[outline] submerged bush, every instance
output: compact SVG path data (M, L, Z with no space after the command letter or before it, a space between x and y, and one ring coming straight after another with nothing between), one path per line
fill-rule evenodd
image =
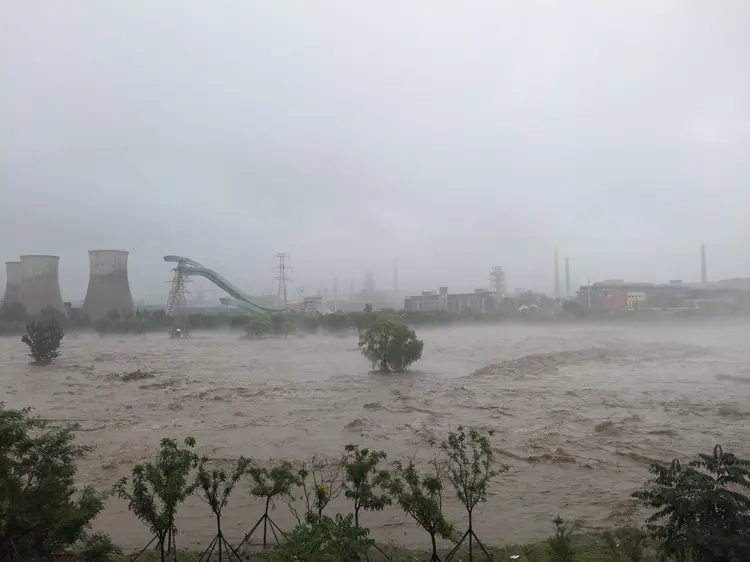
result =
M359 346L362 354L372 363L373 367L377 367L384 372L400 372L421 358L424 343L416 337L416 332L405 325L390 321L378 321L365 333L359 337Z
M22 336L21 341L29 347L29 354L32 358L35 365L47 365L60 356L59 350L64 334L64 329L55 317L45 320L37 320L26 325L26 333Z

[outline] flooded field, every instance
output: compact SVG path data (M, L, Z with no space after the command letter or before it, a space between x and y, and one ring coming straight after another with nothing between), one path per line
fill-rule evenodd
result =
M650 459L668 460L710 450L717 442L739 455L750 456L750 324L696 324L692 325L502 326L420 330L425 343L424 359L410 372L397 377L372 373L356 348L356 338L319 336L247 342L234 333L200 333L187 340L171 340L165 335L100 338L92 335L66 336L62 359L47 369L29 367L25 348L17 338L0 339L0 400L13 407L30 406L51 419L81 423L80 440L97 448L81 466L81 481L105 489L127 474L133 463L150 455L162 437L194 435L202 452L216 458L304 459L318 453L337 456L350 441L386 451L391 459L415 455L427 459L430 439L439 439L460 423L494 429L498 458L510 466L510 472L496 480L488 504L479 507L478 532L490 541L519 542L549 535L554 515L580 519L589 528L621 524L638 515L629 494L645 481ZM119 500L111 500L96 526L126 548L138 548L150 540L146 529ZM377 540L424 546L426 536L395 508L363 517ZM205 504L194 498L179 512L180 546L206 545L214 534L214 523ZM239 489L226 510L225 534L236 543L262 513L261 504ZM282 503L272 515L282 528L291 528L293 520ZM120 375L136 369L135 359L152 378L124 381ZM462 512L450 503L447 512L458 520ZM332 508L349 509L342 498Z

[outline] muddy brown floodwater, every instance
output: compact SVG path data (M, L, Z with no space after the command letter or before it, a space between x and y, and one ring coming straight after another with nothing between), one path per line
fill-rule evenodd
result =
M86 334L66 336L61 360L43 370L29 366L25 348L16 338L0 338L0 400L13 407L33 406L38 413L55 420L80 422L80 440L97 448L81 466L80 481L105 489L127 473L134 463L151 455L161 438L195 436L201 451L215 458L304 459L318 453L335 456L351 441L386 451L391 459L429 456L431 438L439 439L460 423L495 429L494 443L500 460L510 465L510 472L495 481L488 503L479 507L478 532L490 542L521 542L549 535L554 515L580 519L589 529L620 524L641 516L628 495L646 480L648 461L690 457L719 443L739 455L750 455L747 435L750 418L750 323L683 325L495 326L421 330L426 352L414 371L398 376L371 374L352 337L313 336L263 341L244 341L235 333L196 333L188 340L171 340L165 335L102 338ZM112 498L95 525L127 549L143 546L149 539L147 529L128 512L124 503ZM377 540L424 546L426 537L394 507L363 518ZM180 546L206 545L213 536L213 521L205 504L194 498L179 512ZM237 542L262 512L261 505L240 488L226 510L225 535ZM153 378L123 381L119 375L136 369L134 356ZM290 528L294 521L282 503L272 514L282 528ZM459 522L462 512L449 500L447 512ZM331 507L347 510L343 498Z

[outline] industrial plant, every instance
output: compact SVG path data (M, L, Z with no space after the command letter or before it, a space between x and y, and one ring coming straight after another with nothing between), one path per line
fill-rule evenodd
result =
M21 284L22 278L21 265L21 261L8 261L6 264L6 285L3 300L3 305L8 305L17 303L21 303Z
M44 309L51 308L57 310L60 314L67 315L59 285L58 272L59 256L43 255L20 255L21 275L20 300L29 315L34 316L39 316Z
M573 292L570 259L554 251L552 269L553 292L547 295L518 288L509 291L504 267L496 264L489 272L489 285L469 292L451 293L443 286L411 296L398 290L398 271L394 263L392 291L377 290L372 270L366 272L361 290L356 293L351 281L348 301L337 298L337 281L333 280L333 301L328 301L327 289L311 295L300 294L296 302L291 302L288 293L288 255L284 252L277 253L277 294L266 298L250 296L216 272L187 257L173 255L163 256L165 262L174 264L173 275L164 310L168 317L182 316L206 306L188 301L188 287L192 277L202 277L227 294L213 308L231 313L292 311L325 314L329 312L361 310L368 306L374 310L400 307L408 311L482 314L496 312L504 314L543 302L550 315L570 309L574 301L588 309L602 311L702 309L729 313L750 306L750 279L738 279L709 282L706 247L700 246L700 282L637 283L616 279L588 283ZM136 312L128 275L129 251L100 249L88 251L90 271L87 290L81 308L76 310L63 300L58 277L59 256L39 254L21 255L20 260L6 261L6 283L2 303L3 310L14 304L22 305L28 315L34 317L53 310L62 315L96 321L114 312L126 317ZM153 308L141 302L138 307Z
M93 320L103 317L111 311L116 311L123 315L133 314L134 304L129 285L127 265L129 252L118 250L89 250L90 275L86 294L82 309L83 314Z
M63 316L68 316L68 308L63 299L59 283L59 256L30 254L20 256L20 261L6 261L6 285L2 303L3 308L16 303L21 304L29 316L40 316L44 310L53 310ZM89 252L90 266L90 278L82 312L92 320L105 316L109 312L115 310L123 314L130 314L134 312L133 300L130 292L127 269L128 252L117 250L93 250Z

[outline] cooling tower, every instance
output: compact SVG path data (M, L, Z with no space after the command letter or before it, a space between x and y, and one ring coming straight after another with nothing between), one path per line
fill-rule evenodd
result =
M17 261L6 262L6 286L3 301L3 307L13 303L21 303L21 283L22 277L21 266L21 262Z
M51 307L66 315L66 313L59 285L58 270L59 256L39 255L22 255L21 260L21 302L25 306L27 313L33 316L38 316L46 307Z
M127 267L129 252L117 250L90 250L89 254L90 264L90 277L82 311L83 315L88 315L91 320L95 320L104 316L111 311L116 310L122 314L133 314L134 305L129 285Z

